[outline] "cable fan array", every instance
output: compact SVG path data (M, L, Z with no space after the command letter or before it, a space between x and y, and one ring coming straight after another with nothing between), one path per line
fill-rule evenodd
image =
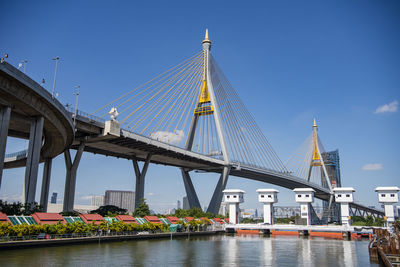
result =
M269 169L274 171L287 172L286 168L264 135L232 86L218 65L215 59L211 55L210 68L211 78L215 94L220 111L224 134L228 149L228 153L231 161L240 163L256 167Z
M318 166L312 166L313 156L314 152L314 148L313 133L311 133L288 160L285 164L289 169L293 171L293 175L319 185L326 186L326 181L325 176L322 165ZM325 160L324 156L326 152L318 135L317 138L318 148L322 158L321 160Z
M203 50L193 56L146 83L125 94L92 113L102 117L107 116L110 109L115 107L118 111L121 127L138 134L183 148L185 148L192 123L196 123L195 132L191 149L192 151L216 158L223 158L220 140L217 131L214 108L211 103L200 105L202 92L205 66ZM278 171L287 172L286 168L274 151L235 91L218 66L215 59L210 57L210 77L220 114L222 131L226 143L228 156L231 162L235 162L246 165Z

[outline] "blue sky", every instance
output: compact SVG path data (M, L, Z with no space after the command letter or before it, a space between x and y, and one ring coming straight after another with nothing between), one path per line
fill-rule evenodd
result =
M10 63L16 66L23 60L27 60L26 73L36 81L46 80L45 88L51 90L54 68L53 56L60 56L56 87L61 103L74 103L73 86L80 85L79 109L90 112L200 51L205 28L209 28L213 55L282 160L286 160L311 132L312 120L316 116L319 126L319 133L326 150L340 149L342 179L344 186L353 186L356 190L356 200L369 205L376 205L375 186L400 186L400 143L399 139L400 121L398 106L400 99L400 3L396 1L202 1L68 1L15 1L7 0L2 2L2 14L0 18L0 54L8 53ZM78 172L76 195L76 203L89 203L88 196L104 194L107 189L134 189L134 177L132 165L129 161L84 153ZM185 194L179 168L151 165L146 180L145 195L152 208L158 211L174 207ZM0 197L11 200L21 196L24 168L4 171ZM227 187L244 189L247 193L244 208L260 208L255 189L273 186L231 176ZM193 174L193 180L203 206L208 204L218 178L217 174ZM62 193L64 189L65 172L63 155L54 160L50 190ZM26 142L9 138L6 152L14 152L26 146ZM286 189L278 188L281 192L280 205L293 204L293 194ZM41 181L40 177L36 194L39 200ZM377 108L388 105L379 112Z

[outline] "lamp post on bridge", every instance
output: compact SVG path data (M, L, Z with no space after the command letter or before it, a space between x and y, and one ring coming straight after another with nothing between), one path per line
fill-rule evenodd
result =
M76 90L74 93L74 94L76 97L75 103L74 116L74 133L76 130L76 118L78 109L78 105L79 93L80 86L78 85L79 86L75 86Z
M56 77L57 70L58 64L58 62L60 58L58 56L54 58L52 58L53 61L54 59L56 63L55 65L55 69L53 83L52 94L52 98L54 98L55 89Z

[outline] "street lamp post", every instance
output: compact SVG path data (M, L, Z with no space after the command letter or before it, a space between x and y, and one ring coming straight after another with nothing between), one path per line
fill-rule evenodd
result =
M56 61L55 68L53 83L52 94L52 98L54 98L55 89L56 77L57 70L58 64L58 62L60 58L58 56L54 58L51 60L55 60Z
M76 119L78 108L78 104L79 92L80 86L78 85L79 86L75 86L76 90L74 94L76 97L75 105L74 116L74 128L76 128Z

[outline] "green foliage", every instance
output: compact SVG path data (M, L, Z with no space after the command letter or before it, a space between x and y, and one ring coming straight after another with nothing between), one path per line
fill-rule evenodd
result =
M373 226L374 222L374 218L372 216L368 216L365 218L365 222L367 226Z
M153 233L162 232L169 232L169 225L158 223L150 223L150 222L139 225L134 223L126 224L128 223L114 221L110 224L104 221L97 225L93 222L89 224L86 224L82 222L77 222L62 224L61 222L51 225L46 224L42 225L29 225L25 224L17 225L13 225L9 223L0 223L0 237L5 236L21 236L38 235L39 233L43 233L53 235L78 234L87 233L93 235L97 233L100 229L104 234L109 231L115 233L131 232L138 231L136 232L145 231ZM198 230L206 223L202 221L193 221L185 225L191 229Z
M190 217L198 218L205 217L210 219L213 218L221 218L221 219L225 218L224 216L220 215L216 215L209 212L203 212L201 208L195 207L196 208L188 209L177 209L173 215L179 218Z
M102 216L114 217L118 215L128 214L126 209L123 209L113 205L104 205L106 206L102 206L95 210L91 211L91 213L99 214Z
M251 224L260 223L264 221L261 219L247 218L243 218L241 222L242 223L247 224Z
M295 223L295 221L298 216L290 216L292 217L280 218L275 218L274 222L277 224L286 224Z
M7 201L4 201L0 200L0 212L2 212L8 215L30 215L33 213L37 212L41 212L43 211L43 207L39 205L35 202L34 204L30 203L22 204L21 202L7 203Z
M133 215L137 217L142 217L147 216L151 214L150 211L149 207L144 198L142 198L138 206L134 211Z
M384 226L384 220L381 218L377 218L375 219L371 216L364 217L360 216L353 216L351 217L352 223L350 223L354 226Z

